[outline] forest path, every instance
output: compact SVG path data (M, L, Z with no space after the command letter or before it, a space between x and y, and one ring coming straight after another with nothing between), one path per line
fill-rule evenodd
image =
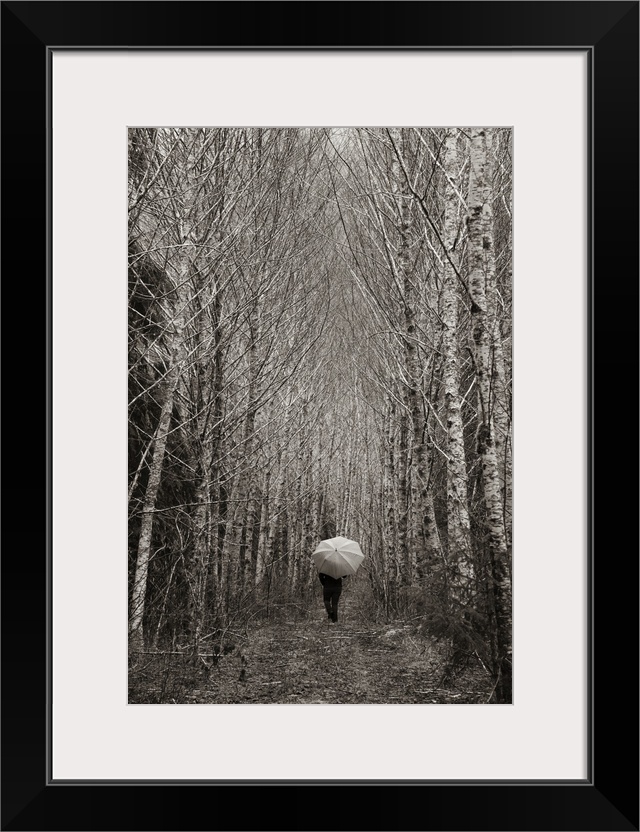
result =
M242 650L223 658L211 673L207 686L193 691L189 701L202 703L363 704L473 703L486 701L486 680L476 672L464 678L464 685L447 690L438 687L442 666L438 650L432 642L416 635L414 628L401 622L386 625L346 619L333 625L322 613L311 619L267 624L254 630Z

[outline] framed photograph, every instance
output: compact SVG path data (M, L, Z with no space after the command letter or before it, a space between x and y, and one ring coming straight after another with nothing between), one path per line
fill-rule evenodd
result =
M4 547L3 829L443 829L638 830L637 543L628 544L628 517L637 517L623 466L637 449L625 430L636 361L638 187L638 2L247 2L3 2L5 290L38 285L9 309L39 308L45 332L47 443L25 442L46 465L46 525L41 547ZM34 391L24 360L15 363L13 390ZM32 465L13 482L12 493L33 493Z

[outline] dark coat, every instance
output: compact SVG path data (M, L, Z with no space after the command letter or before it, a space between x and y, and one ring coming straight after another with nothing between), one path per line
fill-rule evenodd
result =
M325 588L342 588L342 578L338 578L336 579L330 576L320 572L318 576L321 582Z

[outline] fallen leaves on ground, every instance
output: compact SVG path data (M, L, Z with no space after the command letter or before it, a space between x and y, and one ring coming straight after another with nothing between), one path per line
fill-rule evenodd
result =
M313 620L291 621L264 624L251 631L242 647L221 659L199 686L175 701L206 704L248 704L269 703L292 704L452 704L487 702L491 692L491 682L486 672L472 660L451 689L440 688L438 683L442 674L443 658L437 644L418 635L410 625L400 622L384 625L346 621L335 624L319 618Z

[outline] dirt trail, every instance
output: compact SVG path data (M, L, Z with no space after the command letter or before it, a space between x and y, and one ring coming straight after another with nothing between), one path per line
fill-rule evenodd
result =
M253 631L245 647L222 659L210 675L207 683L191 693L187 701L205 703L362 704L470 703L487 701L487 677L481 670L471 667L451 690L438 689L442 669L441 659L435 644L419 636L405 623L383 625L346 619L334 625L319 615L312 619L265 625Z

